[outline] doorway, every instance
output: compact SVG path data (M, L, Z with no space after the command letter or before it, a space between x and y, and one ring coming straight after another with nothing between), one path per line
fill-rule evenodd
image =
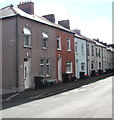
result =
M28 58L24 58L24 85L25 89L29 89L30 87L30 59Z

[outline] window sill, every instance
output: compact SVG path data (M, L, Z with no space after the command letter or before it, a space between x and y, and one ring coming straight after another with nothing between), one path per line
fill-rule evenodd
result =
M71 52L71 50L68 50L66 51Z
M41 48L44 50L48 50L48 48L46 47Z
M58 48L57 50L60 51L62 50Z
M72 74L74 72L65 72L68 74Z
M28 46L24 45L24 48L27 48L32 49L32 46Z

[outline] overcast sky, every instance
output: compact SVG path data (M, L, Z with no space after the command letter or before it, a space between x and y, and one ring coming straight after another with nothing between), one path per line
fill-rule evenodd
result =
M35 4L35 14L39 15L40 16L48 14L55 14L56 22L59 20L63 20L68 19L70 20L70 23L71 29L80 29L82 34L92 39L95 38L99 38L99 40L107 43L110 44L112 43L112 1L114 0L32 0ZM28 0L0 0L0 8L2 8L11 4L12 4L15 6L16 6L20 3L18 2L30 1Z

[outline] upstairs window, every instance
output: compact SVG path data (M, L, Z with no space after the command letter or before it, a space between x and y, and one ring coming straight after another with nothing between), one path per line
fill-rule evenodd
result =
M78 50L77 52L78 46L77 47L78 43L76 41L75 43L75 51L77 54Z
M89 57L90 52L89 54L89 44L87 44L87 54Z
M61 50L61 37L57 37L57 50Z
M43 49L47 49L48 47L48 35L46 33L42 33L43 39Z
M69 39L67 39L67 51L71 51L71 40Z
M94 46L93 45L91 46L92 56L94 56Z
M29 28L24 27L23 29L24 37L24 47L30 47L31 45L31 32Z
M82 43L81 49L83 55L84 52L84 45Z

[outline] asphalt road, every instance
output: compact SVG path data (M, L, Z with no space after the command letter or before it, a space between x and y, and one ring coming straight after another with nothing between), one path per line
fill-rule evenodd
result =
M2 118L112 118L112 77L109 77L109 78L99 81L96 82L79 88L53 96L39 100L27 103L7 109L1 111L2 113Z

